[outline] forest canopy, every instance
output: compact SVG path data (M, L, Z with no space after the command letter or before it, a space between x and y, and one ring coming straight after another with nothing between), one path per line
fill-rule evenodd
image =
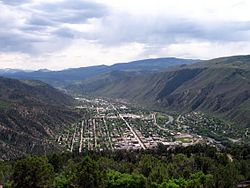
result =
M169 150L163 146L159 146L156 150L136 151L119 151L87 152L80 154L76 153L68 153L56 154L49 156L28 156L19 160L0 162L0 181L6 187L24 187L28 188L39 187L51 187L62 188L66 187L101 188L105 187L116 188L149 188L153 187L157 188L180 187L191 188L195 187L199 188L218 187L235 187L239 182L250 179L250 146L236 147L232 146L222 152L213 147L205 145L196 145L184 148L180 147L173 150Z

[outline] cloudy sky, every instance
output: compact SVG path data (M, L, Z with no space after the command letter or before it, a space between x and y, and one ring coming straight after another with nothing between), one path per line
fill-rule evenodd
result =
M45 68L56 70L72 67L81 67L102 64L110 64L129 61L138 59L175 56L174 57L207 59L222 56L241 54L250 54L250 1L243 0L122 0L9 0L0 0L0 68L37 69Z

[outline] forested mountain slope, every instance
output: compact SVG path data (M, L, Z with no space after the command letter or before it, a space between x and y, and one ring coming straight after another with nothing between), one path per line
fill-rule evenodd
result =
M243 125L250 125L250 56L235 56L231 57L220 58L189 65L170 68L165 71L147 74L139 74L136 72L129 72L115 71L95 78L83 80L80 82L70 85L67 89L75 93L92 94L110 97L124 98L160 107L162 107L167 110L172 110L184 112L187 111L198 110L225 117Z
M0 147L1 159L6 159L24 155L28 153L39 154L44 154L54 152L60 150L51 140L55 133L75 120L79 116L68 107L74 103L73 99L48 85L38 81L22 81L0 77Z

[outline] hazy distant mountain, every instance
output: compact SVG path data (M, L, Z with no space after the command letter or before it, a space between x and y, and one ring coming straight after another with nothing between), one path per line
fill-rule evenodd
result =
M68 86L68 90L76 93L93 94L111 97L124 98L160 107L168 110L185 111L199 110L231 119L243 125L250 125L250 56L234 56L230 57L219 58L188 65L184 65L177 67L171 68L166 71L148 74L139 74L135 72L114 71L100 76L82 81Z
M14 69L10 69L6 68L8 69L0 69L0 74L12 74L22 72L32 72L28 70Z
M111 72L116 70L129 71L138 71L149 72L160 71L165 69L171 66L186 64L191 64L200 60L185 59L173 58L158 58L156 59L150 59L135 61L127 63L121 63L110 66L103 65L97 66L86 67L70 69L59 71L40 70L31 72L20 71L16 71L8 72L10 71L2 72L0 70L0 75L7 77L15 78L20 79L27 79L40 80L44 82L48 83L56 87L63 87L68 84L72 84L72 81L76 81L88 78L93 78L99 75Z
M21 81L13 79L4 78L0 78L0 152L1 154L0 159L6 159L23 155L28 153L41 154L54 152L60 150L57 145L54 144L51 138L54 136L57 131L73 122L78 115L70 110L68 106L73 104L74 100L70 97L62 93L48 85L38 81Z
M110 68L113 72L115 70L130 71L160 71L172 66L182 65L187 64L191 64L201 60L187 59L183 59L171 57L168 58L163 58L149 59L134 61L127 63L121 63L110 66Z

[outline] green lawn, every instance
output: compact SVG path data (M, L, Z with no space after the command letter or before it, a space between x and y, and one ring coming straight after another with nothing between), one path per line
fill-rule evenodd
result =
M163 124L169 120L168 116L165 115L161 113L157 113L156 119L157 117L157 123L159 124Z

